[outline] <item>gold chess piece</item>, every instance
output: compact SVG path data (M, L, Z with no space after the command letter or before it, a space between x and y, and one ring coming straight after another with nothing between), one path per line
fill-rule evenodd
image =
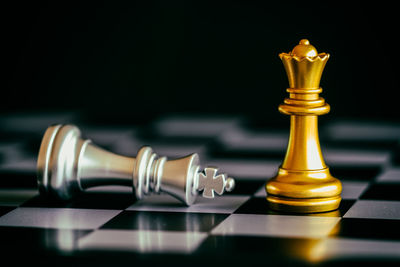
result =
M287 74L289 82L289 87L287 91L289 95L279 107L280 112L290 116L290 135L286 155L280 167L276 176L269 180L266 186L267 200L272 209L282 211L305 213L323 212L337 209L340 203L342 187L341 182L332 176L324 161L320 146L318 131L318 116L330 112L330 107L319 94L323 91L319 84L323 70L329 57L327 53L318 53L315 47L307 40L303 39L291 52L279 54Z

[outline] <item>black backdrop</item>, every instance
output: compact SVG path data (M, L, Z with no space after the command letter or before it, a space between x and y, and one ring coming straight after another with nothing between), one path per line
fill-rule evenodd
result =
M0 111L4 114L16 111L43 110L86 110L116 117L144 116L148 114L168 112L210 112L240 114L265 117L279 116L277 108L286 96L287 78L278 56L279 52L288 52L303 38L309 39L320 52L327 52L331 54L322 78L323 95L332 108L330 116L371 117L396 119L400 113L397 106L399 64L397 3L390 5L377 0L348 4L329 2L246 1L175 1L86 2L56 1L43 2L29 1L14 1L2 6L2 42L5 47L2 51L3 75Z

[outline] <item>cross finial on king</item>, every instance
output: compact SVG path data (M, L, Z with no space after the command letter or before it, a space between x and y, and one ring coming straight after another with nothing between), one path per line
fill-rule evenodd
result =
M198 179L198 183L197 190L203 190L202 196L206 198L214 198L214 192L220 195L224 194L224 190L229 192L233 190L235 182L232 178L226 178L226 174L221 174L217 175L218 168L215 168L208 167L204 169L205 174L199 172Z

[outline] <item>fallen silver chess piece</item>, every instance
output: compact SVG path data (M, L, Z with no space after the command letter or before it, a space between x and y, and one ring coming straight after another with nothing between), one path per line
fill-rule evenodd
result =
M183 202L188 206L194 203L199 191L203 190L203 197L214 198L214 192L221 195L226 191L232 191L235 185L234 179L228 178L226 174L217 174L217 168L207 167L204 172L200 171L199 155L195 153L179 159L169 160L165 157L158 157L149 146L142 147L138 152L136 158L118 155L107 151L95 145L89 140L82 139L80 130L75 125L55 125L48 128L45 133L40 148L37 165L38 171L38 182L40 193L46 195L50 195L62 200L68 200L89 188L104 185L121 185L132 186L137 199L141 199L145 195L164 192L170 194Z

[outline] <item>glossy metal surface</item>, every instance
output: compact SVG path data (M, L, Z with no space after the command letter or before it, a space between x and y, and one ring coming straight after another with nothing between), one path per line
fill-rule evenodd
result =
M303 213L316 212L323 212L337 209L341 200L340 194L342 189L340 181L331 175L325 163L320 147L318 132L318 115L329 113L330 107L319 94L322 90L319 85L322 73L329 56L327 53L318 53L314 46L310 44L308 40L304 39L289 53L283 53L279 55L284 65L288 78L290 87L286 91L290 94L279 107L280 112L290 116L290 133L286 156L275 177L268 181L266 188L268 201L271 208L278 210Z
M225 191L231 191L234 186L234 180L223 174L216 176L217 168L207 168L205 174L199 171L200 167L199 157L196 153L179 159L169 160L165 157L158 157L150 147L143 147L139 150L136 158L122 156L107 151L91 143L91 141L82 139L80 130L76 126L70 125L56 125L48 128L45 133L40 148L37 165L38 173L38 184L41 193L53 196L59 199L66 200L91 187L106 185L123 185L133 187L136 198L140 199L147 194L164 192L172 195L187 205L193 204L199 191L203 190L203 197L214 198L213 191L221 194Z

